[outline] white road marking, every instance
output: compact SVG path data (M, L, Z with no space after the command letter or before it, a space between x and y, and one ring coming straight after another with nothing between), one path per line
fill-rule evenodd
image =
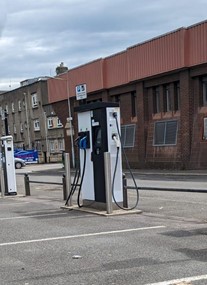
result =
M66 212L64 213L60 212L62 213L55 213L43 214L37 215L39 214L35 215L24 216L10 217L4 217L0 218L0 221L8 220L23 219L31 218L42 217L51 216L60 215L64 215L68 214Z
M21 244L35 243L40 242L53 241L67 239L71 239L88 237L106 235L108 235L120 233L124 233L140 231L148 230L165 228L165 226L151 226L153 227L149 227L137 228L129 229L110 231L102 232L83 234L67 236L64 236L47 238L31 240L18 241L14 242L0 243L0 246L16 245Z
M156 283L144 284L147 285L173 285L180 284L182 282L190 282L202 280L207 280L207 275L201 275L199 276L188 277L186 278L177 279L166 281Z
M153 200L164 201L174 202L178 203L176 202L182 203L197 204L206 205L206 202L200 202L188 201L184 200L186 201L182 201L179 199L175 199L177 200L173 199L167 198L154 197L153 195ZM148 199L152 200L152 197L144 196L142 196L142 199ZM136 195L137 194L133 193L129 195L131 195L131 197L136 197Z

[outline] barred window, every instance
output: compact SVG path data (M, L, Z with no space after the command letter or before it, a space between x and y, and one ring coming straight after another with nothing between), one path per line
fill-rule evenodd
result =
M177 127L178 125L177 120L173 120L169 121L163 121L155 122L154 131L154 145L176 145L177 141Z
M129 125L122 125L121 128L121 142L123 147L126 148L134 147L135 135L135 124L131 124Z

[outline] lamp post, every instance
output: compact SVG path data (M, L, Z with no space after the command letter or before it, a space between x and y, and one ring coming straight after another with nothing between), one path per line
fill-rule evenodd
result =
M72 120L71 107L70 100L69 87L68 72L67 75L66 79L57 77L48 77L55 80L61 80L66 82L67 99L68 103L68 115L69 117L67 119L66 126L68 129L70 137L71 144L71 148L72 164L73 169L75 166L75 156L74 151L73 134L73 129Z
M46 146L46 162L48 162L48 157L50 157L50 155L48 155L48 136L47 121L47 115L45 111L44 114L44 118L45 128L45 132Z
M74 151L73 134L73 129L72 120L71 107L69 95L70 95L69 92L69 87L68 72L67 74L66 83L67 87L67 91L68 107L68 111L69 119L68 117L69 125L70 134L71 144L71 149L72 161L72 165L74 169L75 166L75 158Z

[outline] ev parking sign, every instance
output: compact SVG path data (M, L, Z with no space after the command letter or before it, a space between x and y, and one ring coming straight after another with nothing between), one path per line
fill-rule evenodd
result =
M82 100L87 98L86 84L80 84L82 85L77 85L76 88L76 99L78 100Z

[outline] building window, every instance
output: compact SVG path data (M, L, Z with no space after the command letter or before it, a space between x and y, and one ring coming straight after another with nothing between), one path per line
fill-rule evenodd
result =
M19 99L18 104L18 111L21 111L22 107L21 109L21 101Z
M169 121L163 121L155 122L154 129L154 145L158 146L169 145L176 145L177 141L177 127L178 125L177 120L173 120Z
M34 120L34 131L39 131L40 129L40 125L39 120Z
M13 131L15 135L17 132L15 123L13 126Z
M114 98L115 102L120 103L120 95L116 95Z
M42 151L42 148L41 141L35 141L35 149L38 151Z
M169 85L164 85L163 90L163 96L164 108L164 112L168 112L172 110L171 98L170 95Z
M8 105L5 105L5 113L8 114L9 113L8 110Z
M131 92L131 111L132 117L136 117L137 115L137 104L136 95L136 91L132 91L134 92Z
M49 117L47 120L48 124L48 129L54 128L53 127L53 118Z
M24 129L23 128L23 123L20 123L20 133L23 133Z
M32 96L32 108L36 108L38 106L37 93L33 93Z
M11 105L12 113L14 113L15 112L14 103L13 101Z
M202 94L203 96L202 97L203 101L202 99L203 103L202 101L203 105L202 103L203 106L207 106L207 77L204 77L202 80Z
M180 110L180 86L179 82L175 82L174 85L174 111L176 111Z
M63 127L63 126L59 118L57 118L57 126L59 127Z
M159 113L160 113L160 96L159 87L155 87L153 90L153 112L154 114Z
M134 147L135 137L135 124L131 124L129 125L122 125L121 128L121 142L123 147L126 148Z
M63 151L65 149L64 146L64 139L59 139L58 142L58 147L60 151Z
M54 140L50 140L49 143L49 150L52 152L54 152L55 148L55 144Z
M207 118L204 118L204 122L203 133L203 140L207 140Z

